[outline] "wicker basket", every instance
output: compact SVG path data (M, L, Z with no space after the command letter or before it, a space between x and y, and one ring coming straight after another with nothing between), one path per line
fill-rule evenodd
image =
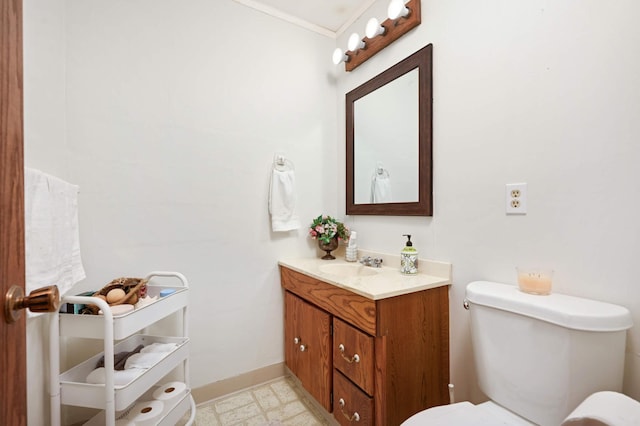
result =
M130 304L134 305L138 300L141 294L144 294L146 289L147 279L139 278L130 278L122 277L113 280L99 291L95 292L92 296L102 296L106 299L107 294L114 289L121 289L125 292L125 296L116 302L108 304L111 306L126 304ZM86 305L86 307L82 313L91 314L98 314L99 310L98 306L94 305Z

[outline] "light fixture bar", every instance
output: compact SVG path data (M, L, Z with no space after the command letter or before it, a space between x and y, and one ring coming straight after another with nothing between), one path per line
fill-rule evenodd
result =
M407 17L400 17L394 20L387 19L381 24L385 29L385 33L370 39L362 39L367 44L365 48L354 51L347 51L346 54L349 58L345 63L345 71L351 71L364 62L386 47L406 33L417 26L421 23L421 7L420 0L409 0L406 5L410 12Z

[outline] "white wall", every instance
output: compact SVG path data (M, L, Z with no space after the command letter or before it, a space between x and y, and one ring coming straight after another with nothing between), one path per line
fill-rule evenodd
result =
M482 400L473 371L467 314L462 307L465 285L474 280L490 280L516 284L515 266L531 264L550 266L555 270L554 291L621 304L631 309L635 323L640 325L640 288L637 284L636 258L640 252L640 229L636 212L640 205L640 174L638 170L640 123L640 56L633 54L640 40L640 28L634 18L640 13L640 4L629 0L605 4L596 0L533 1L503 1L422 0L422 24L350 73L338 72L337 104L342 117L344 94L430 42L434 44L434 93L434 217L427 218L374 217L352 216L347 221L358 232L359 246L380 251L399 251L403 245L402 233L413 233L413 241L424 257L453 262L454 282L451 291L451 375L458 399ZM640 397L640 327L629 331L625 391L634 398ZM528 182L528 215L505 216L505 183ZM387 0L379 0L337 42L344 47L351 31L362 33L367 19L385 17ZM336 196L343 210L344 192ZM344 122L340 120L338 134L344 134ZM340 149L338 164L343 164L344 152Z
M283 361L283 308L277 260L283 257L316 255L315 244L307 237L306 224L322 213L340 216L335 198L337 158L335 92L330 55L336 41L247 8L231 0L58 1L50 14L41 9L49 0L25 0L25 49L32 56L26 60L26 164L60 176L81 186L79 201L82 255L87 277L75 290L98 289L118 276L140 276L157 269L181 271L190 281L191 384L195 388ZM271 165L275 152L283 152L296 166L298 211L303 227L298 231L271 233L267 204ZM30 424L46 424L46 400L30 413ZM41 327L29 326L30 341L39 342ZM38 371L39 356L29 353L29 370ZM32 388L44 396L47 392L42 383ZM44 43L45 33L56 37Z
M67 30L68 142L74 168L73 180L81 186L80 209L83 257L88 276L86 287L98 288L119 275L138 276L155 269L182 271L190 280L192 386L196 387L282 361L282 298L276 261L282 256L314 252L304 230L283 234L271 234L267 206L269 174L275 151L282 151L297 166L299 210L303 223L324 209L335 210L335 200L324 194L324 169L335 170L335 120L333 88L325 76L329 68L322 53L330 51L333 41L230 1L67 1Z

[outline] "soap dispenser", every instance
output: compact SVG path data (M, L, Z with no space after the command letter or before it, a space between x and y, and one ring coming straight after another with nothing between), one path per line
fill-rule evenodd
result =
M417 249L413 247L411 240L411 235L407 234L402 235L407 237L407 241L405 246L401 252L401 267L400 271L404 274L416 274L418 271L418 253Z

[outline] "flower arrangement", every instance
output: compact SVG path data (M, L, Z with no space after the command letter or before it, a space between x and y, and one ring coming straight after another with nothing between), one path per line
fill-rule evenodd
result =
M335 236L344 241L348 241L350 233L349 229L341 222L330 216L326 215L321 215L313 220L309 227L309 234L312 239L318 239L327 245Z

